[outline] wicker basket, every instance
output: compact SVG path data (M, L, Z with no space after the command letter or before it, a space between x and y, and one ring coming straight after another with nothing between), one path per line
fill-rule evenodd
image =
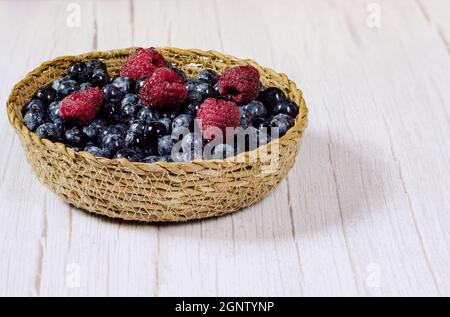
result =
M31 98L38 88L51 82L63 74L70 63L95 58L99 58L105 62L111 75L117 74L122 64L136 48L90 53L79 56L64 56L44 63L15 85L7 102L7 109L9 120L17 132L26 154L27 158L39 180L69 203L81 209L115 218L150 222L161 221L182 221L217 216L232 212L253 204L269 193L282 179L294 163L307 121L307 108L301 93L293 82L284 74L277 73L270 69L262 67L250 60L242 60L213 51L189 50L174 48L162 48L157 50L175 66L184 70L191 77L206 67L221 73L233 66L247 64L253 65L259 70L263 86L275 86L281 89L300 106L300 110L294 126L282 138L251 152L241 153L236 159L199 161L180 163L159 162L154 164L134 163L124 160L113 160L95 157L85 152L76 152L63 144L39 138L35 133L30 132L22 122L21 109Z

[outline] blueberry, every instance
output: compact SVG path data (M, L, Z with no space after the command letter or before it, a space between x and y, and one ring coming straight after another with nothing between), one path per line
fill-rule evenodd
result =
M136 81L135 86L135 90L136 94L139 94L140 90L144 85L147 78L147 76L143 76L145 77L142 77Z
M82 91L89 88L93 88L95 86L91 83L87 82L83 83L80 86L80 91Z
M270 123L270 127L279 129L279 135L280 137L284 135L294 124L294 120L291 116L284 114L278 114L271 119Z
M140 146L144 145L144 135L146 127L145 123L141 121L135 121L135 122L131 124L127 131L125 139L125 142L128 147L135 146Z
M136 105L139 103L139 96L135 94L129 93L123 97L123 98L121 102L122 107L123 106L127 104L131 104Z
M71 64L70 64L67 70L67 74L74 80L75 80L80 83L86 82L89 78L89 72L88 68L85 63L81 62L75 62Z
M36 110L34 111L33 110L26 112L26 113L23 118L23 121L30 131L34 131L42 124L46 122L48 118L47 117L46 113L43 111Z
M115 78L114 78L112 82L112 85L116 86L124 95L126 94L133 93L134 91L134 82L131 78L123 76L119 76Z
M209 97L214 97L215 95L215 91L212 85L206 82L200 82L200 83L196 85L194 91L201 94L204 100L205 99Z
M218 80L218 76L216 72L212 70L208 69L201 71L198 75L196 79L199 81L208 83L212 85L214 85Z
M234 156L234 147L228 144L219 144L215 146L213 150L213 158L216 159L221 160L230 157Z
M269 139L268 138L267 134L259 130L254 127L249 127L240 133L236 135L236 153L240 153L244 151L250 151L254 150L258 147L267 143Z
M202 104L195 102L191 102L193 103L189 103L185 110L186 114L193 115L191 116L196 116L197 113L201 105Z
M266 118L267 112L265 107L263 103L259 101L252 101L247 104L241 107L242 109L246 110L251 114L254 125L255 124L260 120L264 120Z
M87 139L92 142L96 142L98 139L100 134L107 126L106 122L104 120L100 119L94 119L89 125L85 126L82 130Z
M156 146L159 138L167 134L167 130L164 124L160 122L154 121L156 122L152 122L146 126L144 133L144 138L146 143L152 146Z
M121 107L121 112L119 120L120 122L129 123L135 120L136 119L136 115L138 112L140 108L135 104L126 104Z
M198 81L190 79L189 79L185 81L185 86L188 91L188 93L190 93L194 91L196 87L199 83Z
M178 127L184 127L189 129L191 126L194 118L192 115L186 114L181 114L174 119L172 125L172 129L174 129Z
M60 111L61 101L56 101L52 103L51 103L48 108L48 113L50 120L54 123L62 123L63 121L60 115Z
M299 110L297 105L292 101L290 100L285 100L275 105L275 106L272 111L273 116L274 115L281 114L285 114L290 116L294 118L298 115Z
M23 109L23 113L25 113L29 111L40 111L45 112L46 110L46 106L42 100L38 99L33 99L28 103L27 103L25 107Z
M93 76L94 71L99 70L106 72L107 70L107 68L105 64L101 61L97 59L92 59L94 60L88 60L86 63L89 75Z
M85 136L83 133L81 128L77 127L73 127L65 132L65 139L69 145L74 146L80 147L85 145L86 141L87 141Z
M93 156L102 157L108 157L107 153L100 148L94 145L89 145L85 147L84 151L85 151L93 155Z
M36 134L40 137L51 141L56 142L61 140L61 132L58 126L53 123L45 123L41 125L36 129Z
M117 151L113 158L116 159L127 159L128 161L135 162L139 161L141 158L141 156L135 150L128 148L124 148L118 151Z
M57 79L52 82L51 87L57 92L63 88L60 86L69 81L73 81L74 80L67 76L66 77L62 77Z
M99 135L99 143L101 143L104 137L109 134L117 134L121 135L125 138L128 128L126 125L118 124L115 124L111 125L102 130Z
M245 129L247 129L252 123L252 114L247 110L241 107L240 110L240 126Z
M261 101L268 109L270 113L271 112L277 104L285 100L286 98L284 92L279 89L275 87L270 87L260 92L258 96L257 100Z
M100 111L100 116L108 122L110 123L114 123L118 121L119 121L121 113L121 104L116 102L106 102L102 107Z
M91 83L95 86L99 87L103 87L105 85L110 83L110 78L108 74L105 70L101 69L98 69L94 70L92 75L91 78Z
M155 121L159 119L160 118L160 114L155 110L148 107L143 107L138 113L136 118L148 124L153 121Z
M35 98L39 99L48 105L57 99L57 93L52 87L48 86L41 88L36 92L35 97Z
M166 118L168 118L172 120L173 121L178 114L178 112L175 112L169 111L167 112L163 112L161 113L161 117Z
M165 125L166 129L168 134L170 134L172 129L172 124L173 120L167 117L164 117L159 119L156 121L160 122Z
M177 152L179 153L174 153L171 157L173 162L186 162L190 160L191 160L191 153L189 152Z
M171 136L174 141L177 142L183 139L185 135L189 134L190 132L191 131L187 128L182 126L180 126L172 129L172 131Z
M101 143L102 149L108 153L112 154L125 147L125 141L123 135L119 134L107 134L103 139Z
M148 156L144 158L143 157L142 162L147 163L155 163L160 161L164 161L164 158L160 156Z
M220 96L219 83L217 82L213 87L216 96Z
M166 136L162 136L158 141L158 153L163 156L168 155L170 155L172 150L173 145L173 141L170 135L164 135Z
M202 103L205 98L204 97L201 92L193 91L189 93L186 99L187 103L198 103L198 104Z
M112 84L107 84L109 85L105 85L102 89L102 92L104 96L104 100L107 102L114 102L118 103L122 100L123 96L123 94L121 90L117 87Z
M197 133L190 133L186 135L185 135L182 141L181 145L184 151L187 152L192 153L195 159L199 159L202 157L203 147L203 140L201 135Z
M80 90L80 85L75 81L71 79L67 80L65 80L60 83L59 86L59 90L57 90L58 99L62 99L71 94Z

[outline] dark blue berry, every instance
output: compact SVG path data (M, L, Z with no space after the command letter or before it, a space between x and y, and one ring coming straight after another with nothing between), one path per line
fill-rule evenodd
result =
M170 135L164 135L166 136L162 136L158 141L158 152L161 156L170 155L172 150L173 145L173 141Z
M168 118L172 120L173 121L178 114L178 112L174 112L168 111L170 112L163 112L161 113L161 117L166 118Z
M279 89L275 87L270 87L260 92L257 99L263 103L271 113L272 110L277 104L285 100L286 98L284 92Z
M125 139L125 142L128 147L137 146L143 146L145 143L145 137L144 137L146 126L142 121L135 121L135 122L131 124L127 131Z
M106 72L107 70L107 68L105 64L101 61L97 59L92 59L94 60L88 60L86 63L89 75L92 76L94 72L94 71L99 70Z
M278 114L271 119L270 123L270 127L273 128L278 128L280 137L284 135L294 124L294 120L291 116L284 114Z
M85 151L93 155L93 156L102 157L108 157L108 154L102 149L94 145L89 145L85 147L84 151Z
M59 84L59 90L57 90L58 99L60 99L60 100L71 94L80 90L80 85L75 81L71 79L69 80L65 80L60 83Z
M273 108L272 113L274 115L281 114L285 114L290 116L294 118L298 115L299 110L298 107L293 101L289 100L286 100L279 103Z
M123 135L119 134L107 134L103 139L101 143L102 149L108 153L113 154L117 152L119 150L125 147L125 141Z
M73 146L80 147L84 146L87 140L81 128L77 127L73 127L65 132L65 139L69 145Z
M135 83L134 82L131 78L123 76L119 76L119 77L114 78L112 82L112 85L116 86L124 95L127 94L133 93L134 91L134 87Z
M75 62L71 64L70 64L67 70L67 74L74 80L75 80L80 83L86 82L89 78L89 71L85 63L81 62Z
M191 116L196 116L197 113L201 105L202 104L195 102L191 102L193 103L189 103L185 110L186 114L193 115Z
M216 84L216 83L218 80L218 76L216 72L212 70L208 69L201 71L198 75L196 79L199 81L208 83L212 85Z
M186 114L181 114L174 119L172 125L172 129L174 129L178 127L184 127L189 129L191 126L194 118L192 115Z
M177 68L173 68L173 71L177 73L183 80L186 80L187 76L185 72L182 70Z
M53 123L45 123L41 125L36 129L36 133L39 137L50 140L50 141L57 142L61 140L61 132L58 126Z
M219 85L219 83L216 83L213 87L216 96L220 96Z
M116 159L126 159L131 162L135 162L140 161L141 157L139 152L138 154L135 150L128 148L124 148L118 151L117 151L113 158Z
M156 147L159 138L167 134L167 130L164 124L160 122L152 122L146 126L144 133L145 142L149 145L152 146Z
M181 144L184 151L189 153L193 155L191 155L191 159L200 159L202 158L203 146L203 140L201 135L197 133L190 133L186 135L185 135L183 139Z
M91 83L95 86L99 87L103 87L105 85L110 83L110 78L108 74L105 70L101 69L96 69L98 70L94 70L92 75L91 78Z
M241 107L240 110L240 126L245 129L247 129L252 123L252 114L247 110Z
M110 123L114 123L119 121L121 113L121 104L117 102L106 102L102 107L100 111L100 116L108 122Z
M136 118L148 124L153 121L155 121L159 119L160 117L160 115L158 111L150 108L148 107L143 107L138 113Z
M95 119L88 125L84 127L83 128L83 132L88 140L92 142L97 142L98 139L100 134L107 126L106 122L104 120L100 119Z
M120 89L112 84L108 84L103 87L102 90L103 95L106 102L113 102L120 103L124 95Z
M242 105L242 109L246 110L251 113L252 119L254 124L258 124L256 123L261 120L265 120L267 113L266 109L263 103L259 101L252 101L247 104L243 106Z
M168 134L171 134L170 133L172 129L172 124L173 120L167 117L164 117L159 119L156 121L160 122L165 125L166 129Z
M28 103L27 103L23 110L24 113L30 111L42 111L42 112L46 111L46 107L47 108L43 101L39 99L33 99Z
M147 78L147 76L145 76L141 78L136 81L135 86L135 90L136 94L139 94L140 90L144 85Z
M51 103L48 108L48 113L50 120L54 123L62 123L63 121L60 115L60 113L61 101L56 101L52 103Z
M38 90L35 95L35 98L39 99L48 105L57 99L57 92L51 87L49 85Z
M122 107L123 106L127 104L132 104L136 105L139 104L139 96L135 94L129 93L123 97L123 98L121 102Z
M142 162L147 163L155 163L160 161L164 161L164 158L160 156L148 156L144 158L143 157Z
M46 113L43 111L36 110L34 111L32 110L25 113L23 120L24 124L26 125L29 130L34 132L41 124L45 123L48 119Z
M66 77L62 77L57 79L53 81L51 87L57 92L62 89L62 85L66 83L67 82L72 81L74 80L67 76ZM76 82L75 83L76 85Z
M200 83L196 85L194 91L201 94L204 100L205 99L209 97L214 97L215 95L215 91L212 85L206 82L200 82Z
M188 78L185 82L185 87L187 88L188 92L189 93L193 92L198 84L199 84L199 82L195 80L189 79Z

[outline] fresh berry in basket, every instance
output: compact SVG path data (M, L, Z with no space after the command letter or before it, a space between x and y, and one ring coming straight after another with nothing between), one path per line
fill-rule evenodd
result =
M140 91L140 98L144 105L156 108L175 108L181 105L185 100L187 96L187 90L181 77L174 71L168 68L159 68L154 71L152 75L146 80L144 85Z
M75 93L63 99L61 104L60 111L61 118L65 121L75 123L81 125L87 124L94 119L97 113L100 109L104 98L102 92L97 88L90 88L80 92Z
M217 129L224 135L227 133L226 128L237 128L240 124L240 112L238 107L235 103L223 100L209 98L204 101L199 110L196 118L199 122L201 131L205 139L210 140L214 139L216 137Z
M144 76L148 76L152 75L154 71L158 68L167 66L163 57L153 48L144 49L139 47L134 54L132 54L122 67L120 73L121 76L125 76L137 80Z
M37 91L32 99L23 109L23 120L26 126L40 137L55 142L63 142L76 151L85 151L95 156L149 163L160 162L184 162L196 159L222 159L252 150L270 141L270 128L277 128L280 137L291 128L298 113L298 106L276 87L261 88L258 70L251 66L240 66L232 68L221 75L210 69L200 70L195 77L188 77L184 71L173 67L155 49L137 49L123 65L119 75L112 79L105 64L100 60L78 61L70 64L65 75ZM224 141L229 142L227 132L234 134L231 139L242 141L234 144L221 143L209 146L208 142L216 139L216 134L221 133Z
M260 89L259 72L255 67L248 65L246 66L237 66L227 71L222 75L220 77L218 82L220 94L237 103L242 103L249 102L256 99L257 96Z

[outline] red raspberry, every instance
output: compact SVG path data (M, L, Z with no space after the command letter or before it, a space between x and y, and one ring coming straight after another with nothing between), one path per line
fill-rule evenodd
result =
M145 82L140 91L140 99L146 106L158 108L175 108L184 102L187 96L187 90L181 77L171 69L165 68L158 68Z
M89 88L84 90L80 92L74 93L64 98L61 103L60 112L61 118L66 121L81 125L85 125L95 118L96 114L100 109L103 102L103 94L97 86L96 88Z
M210 140L214 139L217 135L215 130L219 129L222 133L222 137L226 135L226 128L228 127L237 128L240 124L240 111L237 105L233 102L211 98L208 98L203 102L198 111L196 118L199 122L200 129L205 139Z
M165 60L160 53L153 48L144 49L139 47L128 59L122 66L120 73L120 75L132 78L134 81L144 76L150 76L157 68L166 66Z
M237 103L245 103L256 99L258 95L260 87L259 72L255 67L248 65L244 66L239 66L232 68L226 72L220 77L218 82L220 94L227 97Z

